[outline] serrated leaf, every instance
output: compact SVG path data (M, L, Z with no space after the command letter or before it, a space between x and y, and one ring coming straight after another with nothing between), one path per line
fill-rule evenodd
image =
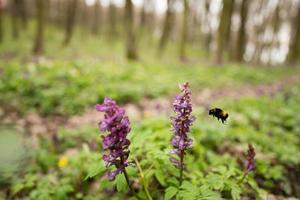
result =
M14 195L23 190L25 186L23 185L25 184L19 183L15 185L14 185L12 189L13 192L13 196Z
M238 185L234 184L232 184L231 187L231 195L233 200L239 200L240 198L241 193L242 193L241 189Z
M162 171L160 170L155 170L155 173L154 174L159 183L163 186L167 185L166 184L164 175Z
M209 186L214 189L218 190L222 190L224 187L224 181L223 181L221 176L213 174L211 174L207 176L207 181Z
M185 190L190 191L197 190L197 187L191 183L187 181L183 181L182 185L181 186L182 189Z
M196 199L203 200L223 200L223 199L220 194L216 192L211 190L206 186L201 186L199 190L200 190L200 194L198 198Z
M117 191L121 192L122 191L126 191L127 187L126 179L125 178L123 174L118 174L120 175L117 175L115 182L117 190Z
M86 180L90 178L92 178L100 174L104 173L104 172L106 169L104 165L100 163L98 163L93 165L92 165L89 170L88 174L85 178L84 180Z
M165 191L165 193L164 200L168 200L175 196L177 194L178 190L178 188L171 186L172 187L168 187Z

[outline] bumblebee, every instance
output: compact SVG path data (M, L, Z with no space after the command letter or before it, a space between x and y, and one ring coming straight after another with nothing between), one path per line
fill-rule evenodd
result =
M209 110L209 115L213 115L212 116L217 118L219 122L220 119L224 125L224 121L225 123L229 115L228 113L219 108L214 108Z

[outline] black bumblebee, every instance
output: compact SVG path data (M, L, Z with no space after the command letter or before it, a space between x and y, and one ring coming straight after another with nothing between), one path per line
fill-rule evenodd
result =
M225 123L229 115L228 113L219 108L214 108L209 110L209 115L213 115L212 116L217 118L219 122L220 118L221 120L224 125L224 121Z

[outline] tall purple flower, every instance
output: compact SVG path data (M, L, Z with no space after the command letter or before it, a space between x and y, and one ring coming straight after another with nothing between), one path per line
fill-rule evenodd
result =
M131 129L128 117L125 114L125 110L117 105L115 101L107 97L104 100L103 104L97 104L96 107L97 111L104 112L104 119L99 122L99 130L104 131L110 132L104 136L102 134L103 149L108 152L104 156L103 154L103 159L106 163L107 167L114 166L117 168L113 171L110 171L107 173L109 180L114 180L117 174L124 173L127 180L127 175L125 169L128 165L128 160L129 152L128 148L131 142L126 138Z
M172 130L174 131L174 135L171 141L173 148L172 153L177 155L178 157L179 158L172 157L171 156L170 161L175 164L175 166L179 168L180 170L180 182L182 182L183 164L183 159L185 154L185 150L190 147L191 147L192 143L192 138L191 140L188 136L189 131L190 133L190 127L195 119L196 118L190 114L192 113L191 94L190 88L188 83L187 81L184 85L180 86L181 92L181 94L175 97L173 104L173 109L176 114L175 116L171 117L172 123Z
M256 165L255 164L255 155L256 155L254 147L250 144L248 144L247 156L247 160L245 168L244 173L240 181L238 182L242 183L248 174L255 169Z
M251 144L248 144L247 157L247 162L245 172L246 176L249 172L254 170L256 166L255 163L255 156L256 154L254 148Z

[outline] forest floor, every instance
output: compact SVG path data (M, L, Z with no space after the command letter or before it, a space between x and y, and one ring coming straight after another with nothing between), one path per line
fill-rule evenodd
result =
M38 134L47 132L50 133L55 133L59 127L72 128L76 128L83 125L88 125L97 124L102 116L93 108L91 108L82 114L69 117L69 118L61 116L52 116L42 117L35 113L30 113L24 116L21 116L17 113L13 111L9 113L5 113L3 121L5 123L15 123L26 130L26 132L33 136ZM242 97L249 96L272 96L289 86L300 83L300 74L296 74L296 75L285 77L281 79L271 82L273 83L253 85L249 84L236 87L227 87L219 89L215 89L205 88L193 93L193 102L194 106L202 106L208 109L212 103L220 99L226 99L237 100ZM123 106L125 109L130 119L134 121L139 121L144 118L153 117L164 115L168 116L172 110L171 106L172 101L172 97L165 97L153 99L144 99L136 104L129 103Z

